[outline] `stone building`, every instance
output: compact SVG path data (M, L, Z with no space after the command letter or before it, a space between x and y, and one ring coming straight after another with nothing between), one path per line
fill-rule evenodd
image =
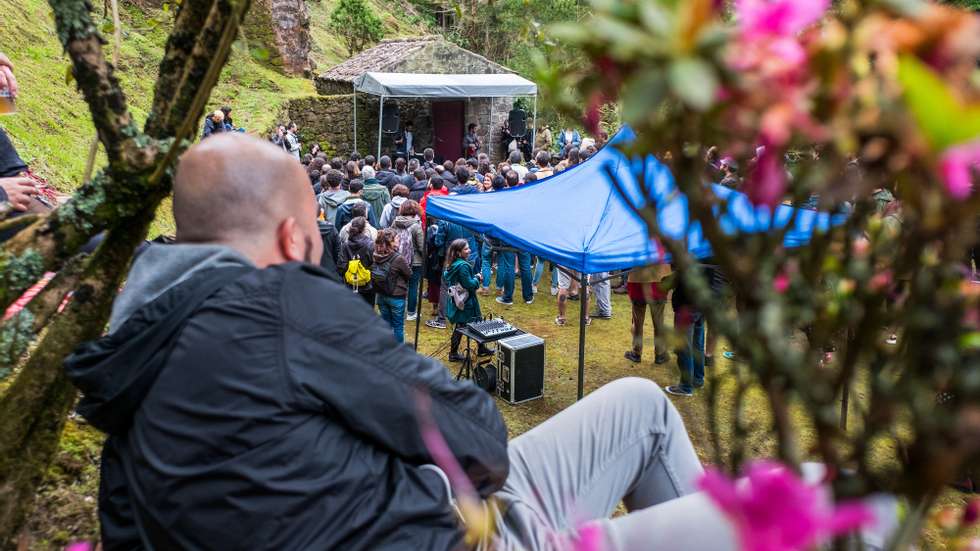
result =
M300 135L309 142L315 141L334 153L345 155L354 150L353 135L353 81L367 72L434 74L493 74L514 73L505 67L436 36L386 40L317 76L314 81L320 97L295 100L289 105L289 115L300 127ZM455 159L461 155L463 133L470 122L478 123L484 144L483 151L489 152L494 160L500 159L505 152L500 140L500 131L514 103L514 98L428 99L387 98L385 102L385 111L397 107L401 124L412 121L415 129L415 149L418 154L426 147L434 147L439 157ZM376 152L378 125L378 97L357 93L358 135L357 149L362 155ZM389 153L394 150L392 134L383 134L382 151ZM492 143L488 143L490 127L493 131Z

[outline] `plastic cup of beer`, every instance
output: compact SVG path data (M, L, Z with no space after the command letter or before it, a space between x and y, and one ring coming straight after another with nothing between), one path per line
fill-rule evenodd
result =
M0 115L7 115L16 113L16 107L14 99L8 89L0 89Z

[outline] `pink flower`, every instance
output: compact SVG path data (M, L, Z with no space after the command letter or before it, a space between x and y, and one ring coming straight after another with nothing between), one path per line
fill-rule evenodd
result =
M980 139L972 142L947 149L941 157L939 169L948 193L955 199L960 200L966 199L971 194L973 186L971 170L975 168L980 171Z
M775 291L779 294L784 294L788 290L790 283L790 278L785 272L781 272L775 276L773 280L773 286Z
M977 523L980 518L980 498L972 498L967 504L964 509L962 519L962 524L965 526L971 526Z
M794 36L819 19L827 9L829 5L829 0L736 0L735 9L740 30L744 36Z
M760 461L749 465L745 479L737 481L728 478L717 470L709 469L699 483L700 487L731 520L735 526L743 551L800 551L814 548L834 536L855 530L875 521L871 512L864 504L848 503L835 506L824 488L808 485L796 476L791 470L776 462Z
M786 186L786 175L781 162L781 156L770 147L766 147L761 152L754 171L750 176L746 184L746 193L753 204L767 206L771 208L775 207L783 198Z

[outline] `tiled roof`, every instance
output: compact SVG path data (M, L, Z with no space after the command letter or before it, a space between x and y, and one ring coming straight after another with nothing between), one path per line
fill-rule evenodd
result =
M352 82L363 73L371 71L378 72L385 72L387 68L404 60L428 45L441 39L435 36L423 36L415 38L404 38L384 40L379 44L356 55L350 59L332 68L319 76L320 79L333 81Z

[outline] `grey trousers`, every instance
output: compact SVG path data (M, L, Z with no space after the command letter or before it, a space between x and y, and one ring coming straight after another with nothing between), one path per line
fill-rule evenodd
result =
M490 549L537 551L569 550L580 526L593 520L601 530L603 551L683 550L688 551L733 551L739 547L733 527L706 495L696 492L695 486L703 471L677 410L658 386L645 378L623 378L606 385L530 431L512 440L509 446L510 472L504 487L490 499L497 533ZM880 521L873 533L862 534L866 549L882 549L887 535L896 530L895 501L890 496L869 499ZM804 468L805 477L813 483L821 479L822 466ZM630 513L614 518L609 518L621 501Z
M594 280L605 279L597 283L591 283L590 286L595 299L596 307L596 313L603 315L612 315L611 290L611 284L610 280L606 279L609 275L607 271L602 273L590 275L590 279L596 279Z

